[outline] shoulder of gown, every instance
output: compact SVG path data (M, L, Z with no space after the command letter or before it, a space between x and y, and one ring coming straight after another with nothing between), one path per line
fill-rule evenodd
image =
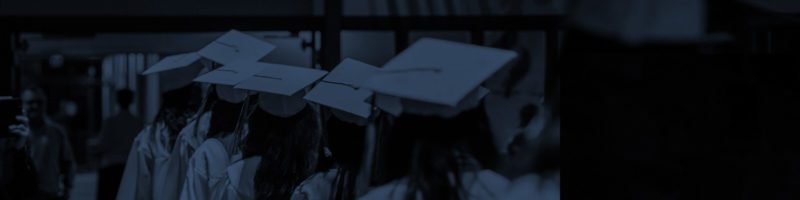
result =
M332 169L325 172L319 172L312 175L307 178L299 185L293 191L291 199L294 200L322 200L329 199L331 192L332 185L335 180L338 170L336 169Z
M261 160L260 155L251 157L236 161L226 168L226 172L221 179L220 183L213 188L212 199L216 200L251 199L255 199L255 190L253 176L254 178Z
M150 131L153 127L149 124L147 127L143 128L135 138L130 150L120 183L117 195L117 199L123 200L144 199L152 199L152 148L150 148Z
M180 132L178 138L176 142L176 149L180 150L182 154L190 156L197 147L205 141L207 133L209 129L210 119L210 112L205 112L199 119L191 120Z
M372 189L364 195L358 198L360 200L375 200L394 199L399 200L404 198L407 188L408 177L404 177L403 179L397 180L391 182L377 187Z
M513 200L520 199L531 199L531 198L547 200L556 200L560 199L560 188L559 184L552 180L544 179L539 175L531 173L531 174L524 175L513 180L510 184L508 189L505 194L504 199L509 199Z
M470 196L468 199L501 199L508 188L510 181L505 177L491 170L482 170L475 172L467 172L462 174L462 180L466 190Z
M229 155L221 141L217 139L208 139L199 146L189 160L186 172L186 176L180 196L180 199L202 200L209 199L211 194L211 190L225 174L226 167L228 166L229 160Z

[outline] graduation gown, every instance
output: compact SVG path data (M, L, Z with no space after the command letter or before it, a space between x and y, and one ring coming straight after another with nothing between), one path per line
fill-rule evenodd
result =
M326 200L330 199L330 194L332 194L332 186L334 181L335 181L338 170L337 169L333 169L326 172L319 172L312 175L298 185L293 192L291 199L294 200Z
M261 156L253 156L248 158L237 161L227 167L226 171L223 175L222 180L213 188L211 200L251 200L256 198L254 178L261 161Z
M135 139L127 159L126 165L117 195L117 200L134 200L145 199L147 200L154 199L155 194L163 192L161 188L155 188L154 182L154 178L163 174L163 172L159 172L166 164L169 159L169 133L163 123L157 123L154 125L149 125L140 132Z
M185 180L180 195L180 200L206 200L211 199L212 189L222 182L226 173L227 169L232 157L228 151L229 147L233 146L235 138L234 134L229 134L223 138L213 138L205 140L195 151L188 163Z
M515 179L511 184L503 199L514 200L532 199L543 200L556 200L560 199L560 186L555 180L542 179L539 175L533 174L528 174Z
M466 197L462 197L463 199L478 200L486 200L503 199L503 193L507 191L509 184L508 179L490 170L482 170L475 172L466 172L461 174L462 181L465 191L470 196ZM375 200L384 199L403 200L407 189L408 178L403 178L385 185L377 187L369 192L365 195L359 198L361 200ZM421 193L418 193L416 199L422 199Z
M162 188L161 193L154 198L154 200L174 200L179 198L182 187L186 178L186 171L188 167L188 162L195 151L206 138L206 135L209 129L210 119L210 112L205 112L200 116L199 120L191 120L180 132L165 167L162 169L166 172L155 178L160 179L153 184L158 188Z

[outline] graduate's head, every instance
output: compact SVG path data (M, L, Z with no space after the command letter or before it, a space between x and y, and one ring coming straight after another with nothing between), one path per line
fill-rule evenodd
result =
M235 84L234 90L240 90L249 93L258 94L256 103L258 107L250 120L250 134L253 139L259 140L252 134L266 134L266 142L262 143L265 150L261 153L262 159L255 180L258 199L288 199L296 185L312 172L317 164L320 140L321 135L317 125L315 113L302 98L304 90L324 75L325 71L296 66L292 66L259 62L237 62L211 72L197 79L209 81L219 84ZM227 92L233 97L241 97L246 95L238 95L234 92ZM250 146L257 146L258 142L250 142Z
M517 57L517 52L436 39L424 38L418 40L383 66L381 73L370 78L364 83L365 87L378 93L400 98L402 113L395 121L388 140L390 144L384 145L389 152L387 160L392 168L407 169L405 173L401 170L386 173L398 175L402 174L409 177L409 187L406 198L414 198L419 191L425 199L458 199L463 189L458 178L453 185L448 174L452 173L459 176L462 169L481 167L469 162L469 157L475 157L482 165L489 165L494 163L492 151L496 150L493 146L491 134L486 126L486 118L480 100L490 92L479 85L493 74Z
M254 179L258 199L288 199L297 185L313 172L316 165L321 135L317 127L316 117L312 109L306 108L291 117L281 117L273 115L257 108L250 122L253 129L248 135L259 134L266 134L262 136L265 141L261 143L263 148L261 163ZM260 123L260 125L252 123Z
M168 110L171 112L194 112L201 105L203 94L203 90L201 86L193 81L196 76L203 72L204 67L198 62L201 58L197 53L188 53L169 56L162 59L157 63L141 73L146 76L157 75L159 89L161 93L161 111Z
M408 114L403 114L396 119L387 139L389 142L382 147L388 150L385 166L391 166L382 172L390 179L395 179L405 176L409 177L412 181L409 186L409 192L405 195L410 198L416 192L422 192L425 199L444 199L457 198L458 194L464 190L460 182L450 183L446 174L451 173L459 174L479 169L494 162L494 149L486 128L481 125L485 118L482 108L476 108L460 113L454 118L444 118L436 116L424 116Z
M168 127L171 134L176 134L187 124L189 120L198 110L202 101L200 89L197 85L188 85L183 87L165 92L161 96L161 106L155 120L159 123L162 123Z

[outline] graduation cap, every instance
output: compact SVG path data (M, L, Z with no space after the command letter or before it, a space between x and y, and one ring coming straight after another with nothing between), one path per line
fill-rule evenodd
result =
M322 70L318 70L304 67L267 63L256 63L261 70L237 84L234 88L260 92L259 97L259 103L260 107L271 114L283 117L288 117L293 115L300 111L305 107L306 103L303 97L304 93L303 89L312 84L324 76L327 72Z
M399 97L403 99L433 104L451 108L461 107L465 104L473 104L488 93L488 89L480 87L481 83L518 56L516 52L512 51L430 38L422 38L385 64L381 72L369 78L363 85L364 87L385 95Z
M155 73L171 70L177 69L189 66L193 64L201 59L200 55L195 52L189 52L191 53L186 53L168 56L160 60L155 64L143 72L142 71L142 75L149 75Z
M275 45L269 43L261 39L245 33L235 30L231 30L198 51L198 54L205 58L224 65L228 65L238 61L258 61L270 52L275 49Z
M320 82L304 97L307 100L365 118L369 117L371 112L372 106L368 99L374 94L371 90L362 88L362 83L374 74L380 73L380 68L352 59L346 58L340 63Z
M325 71L302 67L268 63L263 63L259 62L253 64L257 66L258 71L240 83L236 84L235 88L267 93L278 94L288 96L295 94L299 91L315 82L328 73Z
M253 76L260 71L264 69L264 64L256 61L234 61L229 64L227 64L219 68L199 76L194 79L195 82L209 83L218 85L233 86Z
M184 87L192 83L192 79L203 70L204 67L197 61L201 60L200 55L194 52L179 54L165 57L140 74L145 75L159 74L159 78L160 88L162 92L170 91Z
M216 85L215 89L218 96L222 99L229 102L236 103L242 102L248 96L247 91L234 89L235 85L252 76L260 70L262 66L257 61L236 61L214 70L212 70L195 78L194 81L197 82L212 84Z

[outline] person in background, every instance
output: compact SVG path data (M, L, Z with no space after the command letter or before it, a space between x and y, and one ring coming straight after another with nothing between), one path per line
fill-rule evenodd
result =
M30 87L22 92L21 98L24 112L29 120L30 135L27 138L27 143L32 160L36 170L39 184L39 191L35 199L69 199L70 194L69 192L73 185L76 164L71 147L67 139L67 134L65 130L50 119L46 113L46 103L47 101L45 93L41 88L35 87Z
M98 199L114 199L124 170L128 151L132 145L134 139L139 132L143 127L143 121L129 112L129 107L133 100L134 96L133 91L124 89L117 92L117 102L120 110L118 114L107 119L103 125L101 130L99 151L101 152L101 167L99 171L99 176L97 196Z
M31 199L38 191L38 181L35 167L25 144L30 134L27 118L22 113L21 103L15 115L16 122L12 122L8 127L8 132L0 131L0 199ZM0 101L3 101L2 97L0 97Z

